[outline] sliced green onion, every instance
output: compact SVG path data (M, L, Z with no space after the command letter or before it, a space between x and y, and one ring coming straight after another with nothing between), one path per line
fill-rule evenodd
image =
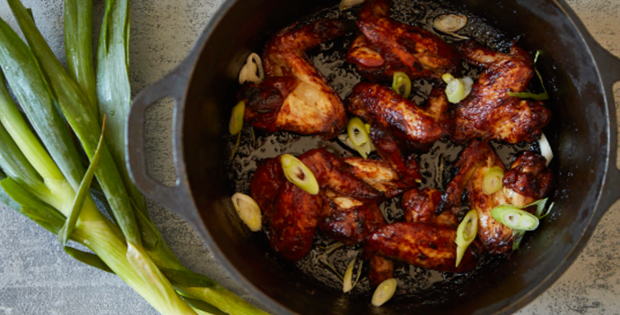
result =
M262 61L259 55L255 53L251 53L247 58L245 65L242 68L239 75L239 83L242 84L249 82L257 84L261 83L265 76Z
M318 256L317 259L319 262L325 265L331 269L340 279L344 280L343 276L339 273L336 269L328 260L329 255L334 251L339 248L345 245L341 242L337 242L332 244L325 248L325 252Z
M449 102L455 104L461 101L470 94L473 85L473 81L470 77L458 78L454 78L451 74L447 73L442 75L442 79L447 85L445 92Z
M319 186L317 181L314 175L310 169L302 162L294 156L289 154L285 154L281 156L281 163L285 176L289 181L305 191L313 195L318 194L319 190Z
M257 146L257 142L254 128L252 127L250 127L250 131L252 140L252 147L256 148L255 147Z
M231 135L235 135L237 134L242 130L243 126L243 120L245 108L245 101L241 101L233 108L229 124L229 131Z
M462 259L467 248L476 237L478 228L478 217L477 210L473 209L468 212L459 225L457 229L456 239L455 241L457 245L457 251L456 266L457 268Z
M354 116L349 122L347 128L347 132L348 136L352 143L354 147L363 158L366 159L368 155L372 150L370 137L365 124L360 118Z
M233 204L236 211L240 218L248 227L251 231L256 232L261 230L262 224L262 218L261 211L259 206L254 199L249 196L242 193L235 193L231 198Z
M347 147L353 150L357 150L357 149L347 134L342 134L338 136L338 140L344 144ZM376 149L370 140L368 143L364 145L361 149L366 155L366 156L375 151L376 151ZM365 155L359 154L363 156Z
M528 92L508 92L508 95L515 97L518 97L522 99L530 99L537 100L541 101L549 99L549 95L544 85L544 82L541 75L537 69L536 66L534 69L537 76L543 89L543 93L536 94ZM537 51L534 59L534 63L536 63L541 52L542 51Z
M484 177L483 182L482 188L484 193L488 195L492 194L498 191L503 187L503 183L504 171L500 166L494 166L487 171Z
M355 257L349 264L346 271L345 272L343 280L343 293L346 293L351 291L355 286L359 280L361 275L361 271L362 269L360 266L358 269L357 277L355 282L352 281L354 267L355 267L357 260Z
M512 205L504 204L496 207L492 209L491 214L494 219L499 222L512 229L517 230L530 231L534 230L538 227L539 223L539 219L535 216L531 214Z
M393 277L382 282L376 289L372 297L372 301L371 302L373 306L378 307L382 305L388 301L392 298L396 290L397 286L397 281Z
M513 230L513 244L512 248L513 250L517 250L518 249L523 238L525 234L525 231L519 230Z
M393 90L404 98L408 98L410 96L412 85L410 78L405 73L401 72L395 72L393 75L392 91Z
M542 133L539 140L538 141L540 150L542 155L545 157L546 161L546 166L548 166L554 156L550 145L544 133Z

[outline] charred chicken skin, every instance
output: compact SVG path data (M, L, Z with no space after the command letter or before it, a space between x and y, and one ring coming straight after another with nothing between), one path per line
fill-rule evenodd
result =
M238 98L247 101L243 120L248 124L272 132L286 130L306 135L319 134L329 137L336 136L346 125L347 119L343 104L341 100L334 90L306 57L305 51L322 43L343 35L350 29L348 25L341 21L325 19L300 27L295 24L284 29L276 34L267 44L263 53L264 67L266 77L264 81L259 84L247 84L242 90Z
M354 115L358 116L373 125L392 132L396 137L406 142L405 145L414 146L428 146L450 132L451 126L451 121L448 110L449 105L445 94L438 89L434 89L431 93L426 108L419 107L414 102L404 98L389 88L378 84L370 83L361 83L356 85L347 100L347 110Z
M412 78L430 78L439 79L443 73L451 73L455 74L460 67L460 56L457 51L438 36L423 29L394 21L389 16L391 0L371 0L365 2L356 24L365 37L358 37L354 42L347 55L347 60L357 65L359 72L370 79L391 78L395 71L402 71L406 73Z
M456 230L448 227L420 223L402 222L397 222L385 226L372 233L365 245L365 252L374 253L386 257L406 262L408 264L435 270L449 272L462 272L473 269L477 263L477 259L471 247L466 250L463 259L457 268L456 265Z
M540 134L542 129L550 122L551 111L545 107L541 101L533 101L511 96L507 92L524 92L534 74L532 57L525 51L513 43L509 54L492 51L472 41L468 41L458 47L466 60L485 69L473 87L470 95L457 105L454 112L455 118L455 126L452 135L453 140L463 143L473 139L490 140L500 140L510 143L518 143L524 141L535 141Z
M414 188L403 195L402 200L402 204L404 211L406 222L413 222L450 227L456 229L459 223L456 215L450 211L445 211L439 214L437 212L442 200L442 192L432 188L427 188L420 190Z
M491 216L491 212L494 207L504 204L511 204L522 207L544 197L550 192L552 185L552 176L550 172L545 166L544 158L529 152L524 153L512 164L511 169L504 177L504 183L508 183L503 188L490 195L483 192L483 182L487 171L493 167L499 167L505 171L504 165L488 143L474 140L462 153L456 164L459 171L448 185L443 199L445 203L455 213L461 210L461 197L463 192L467 192L470 209L476 209L479 217L478 228L478 238L489 253L496 254L504 254L512 251L513 235L513 230L497 221ZM533 193L534 187L539 188Z

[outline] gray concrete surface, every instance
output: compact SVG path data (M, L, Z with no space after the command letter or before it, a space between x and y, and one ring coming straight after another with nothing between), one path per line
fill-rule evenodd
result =
M55 237L0 204L0 314L14 315L29 314L157 314L151 307L116 276L104 273L76 262L64 253ZM575 263L552 287L517 314L521 315L540 314L620 314L620 207L617 203L603 218L585 249ZM163 76L181 61L222 0L168 0L152 1L136 0L132 2L131 75L134 94ZM158 205L149 202L149 207L156 222L172 248L188 267L212 277L243 296L244 291L232 282L204 248L199 239L184 222ZM620 0L567 0L597 40L616 55L620 54ZM170 140L171 104L163 102L149 112L148 135L149 165L157 178L165 182L174 181L170 152L167 148ZM25 5L33 8L35 18L57 55L62 55L62 0L23 0ZM6 2L0 1L0 17L15 26ZM101 13L102 1L95 1L97 10ZM620 101L620 86L616 85L616 98Z

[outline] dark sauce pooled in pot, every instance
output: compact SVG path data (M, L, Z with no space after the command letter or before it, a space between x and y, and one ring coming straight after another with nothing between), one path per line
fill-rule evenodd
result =
M246 127L241 134L241 141L234 157L228 165L228 173L235 191L249 194L249 185L257 166L257 161L286 153L297 155L318 147L323 147L343 157L358 155L335 139L325 140L318 136L302 136L287 132L268 134L255 129L257 143L253 143L250 128ZM480 19L461 10L455 10L449 5L440 1L418 1L394 0L391 9L391 17L397 21L421 27L439 35L449 43L455 43L455 38L436 32L432 27L432 22L438 16L451 13L468 15L467 25L457 33L469 37L494 50L507 51L512 40ZM308 51L308 57L336 91L343 100L362 79L353 66L345 61L345 55L356 34L352 32L347 35ZM443 273L397 262L394 275L399 284L396 296L402 298L422 297L435 291L450 290L482 268L502 258L490 257L480 263L476 270L464 274ZM455 173L453 165L464 147L443 139L436 142L428 152L419 155L420 171L423 178L419 188L433 187L442 191ZM294 264L299 271L323 283L329 288L341 292L342 280L317 259L333 241L317 231L315 238L315 245L308 255ZM329 256L330 263L343 275L352 257L359 257L360 246L340 247ZM309 16L300 23L308 23L324 18L344 18L352 21L356 19L361 5L340 13L337 5ZM531 147L529 143L510 145L490 142L505 165L510 163L517 152L531 149L538 150L535 145ZM387 222L402 221L404 217L399 196L382 203L380 207ZM427 80L414 80L411 98L418 104L422 104L433 87ZM361 280L353 290L351 294L368 296L372 292L367 276L368 263L365 262ZM462 74L476 79L480 73L479 69L464 62ZM236 135L229 138L229 153L235 148ZM375 152L369 158L378 158ZM273 259L282 259L273 254Z

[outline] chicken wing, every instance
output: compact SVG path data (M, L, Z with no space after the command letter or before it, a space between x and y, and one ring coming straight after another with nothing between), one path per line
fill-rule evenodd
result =
M430 78L439 79L443 73L456 74L460 67L460 56L457 51L438 36L423 29L394 21L389 16L390 0L369 0L364 4L357 21L358 27L366 39L358 38L348 52L347 60L357 65L361 73L370 79L377 78L391 78L395 70L407 73L411 78Z
M429 96L427 108L421 108L412 101L404 98L392 90L382 85L370 83L359 83L354 88L347 100L347 110L353 114L360 117L371 124L390 131L398 138L405 141L407 145L415 147L422 147L430 145L445 135L449 134L451 127L451 119L447 112L449 106L446 96L438 89L434 89Z
M513 237L513 230L497 221L491 216L491 212L494 207L504 204L511 204L521 207L545 196L550 192L552 179L551 173L544 165L544 161L534 158L532 153L526 153L515 161L510 172L505 172L504 181L509 184L491 195L483 192L483 181L488 170L493 167L499 167L505 171L504 165L488 143L478 141L474 141L463 151L456 164L459 171L448 185L443 200L455 213L461 209L461 198L463 191L467 192L470 209L476 209L479 216L478 237L487 251L493 254L509 253L512 249ZM534 186L538 188L536 192L531 191Z
M474 85L469 96L455 107L455 125L452 139L458 142L465 142L472 139L493 140L500 140L510 143L518 143L524 141L535 141L540 134L541 130L550 122L551 112L541 101L533 101L511 96L507 92L523 92L526 88L534 74L532 57L514 43L511 47L510 54L505 54L489 50L472 41L469 41L458 47L462 54L469 62L485 68L478 80Z
M322 43L343 35L350 29L345 22L326 19L301 27L295 24L284 29L276 34L266 45L263 56L266 78L261 84L248 84L242 90L239 96L240 100L247 100L244 116L244 121L250 125L265 129L271 132L282 130L290 131L306 135L313 134L321 134L328 138L336 135L346 126L347 118L341 99L312 64L305 55L305 51Z
M456 231L449 227L407 222L399 222L387 225L372 233L365 245L365 251L405 262L412 265L447 272L462 272L473 269L477 264L477 259L471 246L465 251L463 259L457 268L456 265Z

